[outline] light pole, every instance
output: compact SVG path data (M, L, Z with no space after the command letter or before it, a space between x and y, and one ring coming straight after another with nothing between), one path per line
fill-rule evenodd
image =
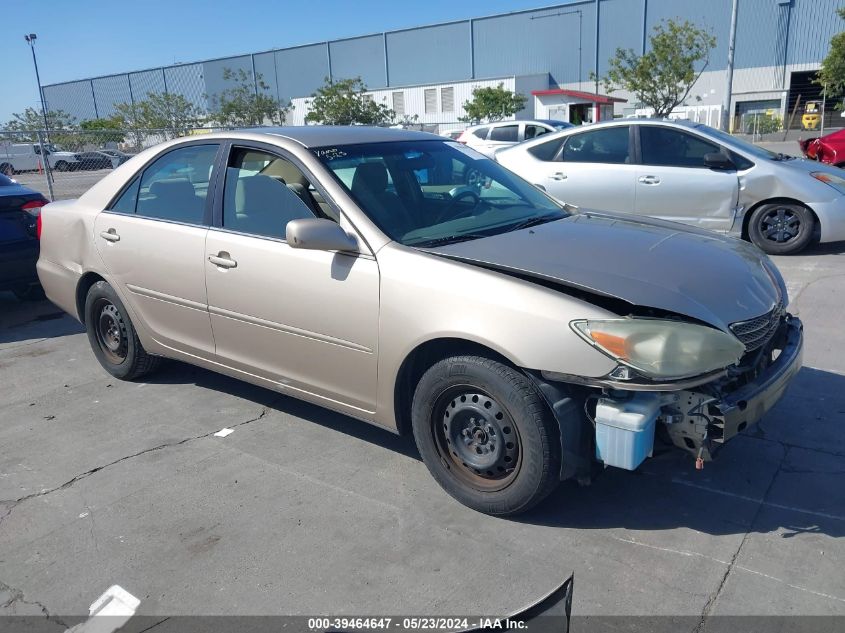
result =
M728 56L727 65L725 73L725 84L720 125L720 129L725 132L731 133L731 122L732 114L730 110L731 106L733 76L738 8L738 0L732 0L731 24L729 34Z
M46 142L49 143L49 128L46 104L40 80L40 75L38 69L36 56L34 46L34 42L37 38L37 34L31 33L24 36L31 49L38 87L41 104L45 130L43 135L39 132L38 137L40 154L44 167L44 172L47 182L50 199L54 201L53 180L47 152L45 150L43 138L46 136Z
M49 134L49 129L46 105L42 88L40 81L40 77L37 62L34 46L34 42L37 38L37 34L31 33L24 36L31 49L40 99L45 128L45 133Z

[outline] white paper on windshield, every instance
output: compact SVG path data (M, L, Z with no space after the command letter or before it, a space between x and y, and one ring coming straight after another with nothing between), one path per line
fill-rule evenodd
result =
M489 158L483 154L463 144L457 142L451 141L447 141L445 144L461 152L467 156L473 159L478 160L485 159L489 160Z

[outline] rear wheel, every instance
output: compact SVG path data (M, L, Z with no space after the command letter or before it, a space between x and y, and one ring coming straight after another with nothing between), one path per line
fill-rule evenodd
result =
M9 177L14 176L15 172L14 168L11 164L7 163L2 163L0 166L0 173Z
M131 380L152 373L158 366L161 359L146 352L139 341L136 331L123 305L110 285L103 280L91 286L86 298L85 309L85 320L89 342L98 361L111 375L124 380Z
M415 391L412 407L412 422L415 439L424 462L433 476L448 493L465 505L488 514L503 516L525 512L543 500L558 485L560 468L560 448L559 431L542 398L528 378L515 369L491 359L474 356L450 357L437 363L424 374Z
M63 172L68 171L69 167L68 163L64 161L58 161L55 166L56 170Z
M795 203L778 203L764 204L754 211L749 221L748 233L751 241L766 253L776 255L795 254L804 249L812 239L815 226L815 218L812 212L805 206Z

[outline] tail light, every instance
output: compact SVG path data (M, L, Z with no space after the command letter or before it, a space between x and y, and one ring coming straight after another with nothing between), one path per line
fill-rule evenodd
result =
M36 219L36 238L41 239L42 225L41 210L44 205L48 204L49 201L45 200L34 200L25 203L21 208Z

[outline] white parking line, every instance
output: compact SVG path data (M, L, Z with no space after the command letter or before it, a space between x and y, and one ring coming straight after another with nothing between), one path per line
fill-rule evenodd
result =
M845 522L845 516L804 509L802 508L769 502L762 499L739 494L712 488L680 479L674 478L670 482L706 491L712 493L734 498L779 509L806 514L823 518L831 519Z

